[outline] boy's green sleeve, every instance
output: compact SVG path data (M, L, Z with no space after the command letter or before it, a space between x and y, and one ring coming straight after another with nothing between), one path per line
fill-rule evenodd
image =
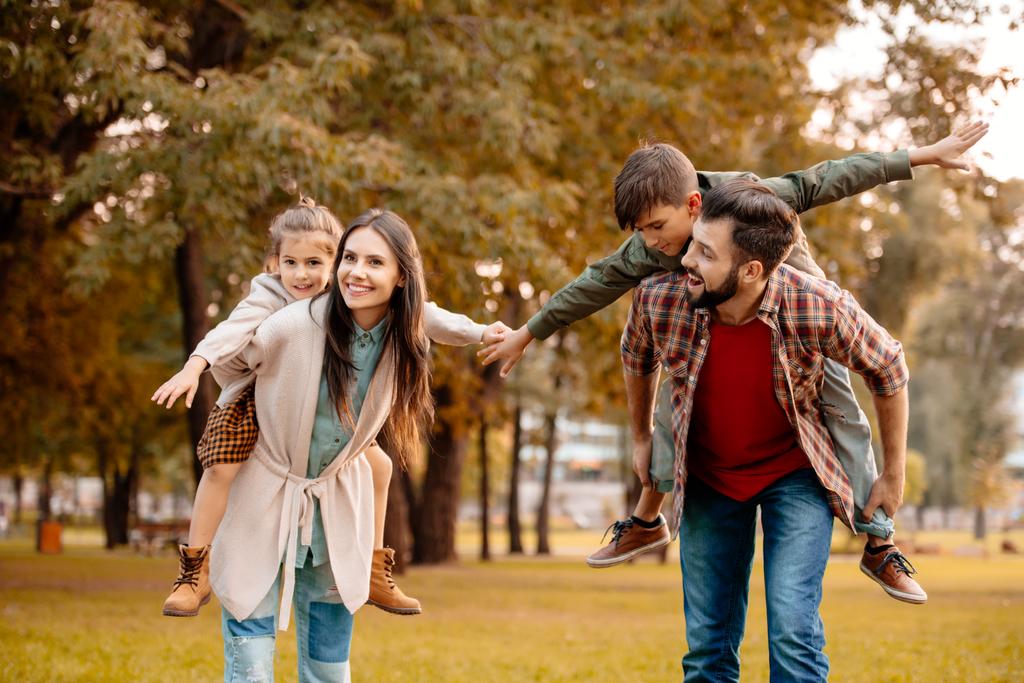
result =
M757 180L770 187L798 213L851 196L885 183L913 178L908 151L901 150L890 153L859 153L837 160L824 161L807 169L788 173L783 176L763 179L747 172L697 172L701 193L725 182L741 177ZM554 294L538 313L528 321L527 328L536 339L545 339L559 330L609 305L650 275L678 267L678 256L671 265L662 262L644 246L642 236L635 234L613 254L589 266L574 280Z
M699 184L702 192L738 177L745 177L759 180L773 190L799 213L855 195L885 183L913 179L908 150L901 150L890 153L859 153L837 160L824 161L804 170L791 172L779 177L760 179L750 173L722 172L698 172Z
M537 339L544 340L559 330L608 306L634 287L646 277L658 272L664 272L667 267L645 248L642 235L634 234L628 239L612 254L590 265L575 279L552 295L543 308L528 321L527 326L531 334Z

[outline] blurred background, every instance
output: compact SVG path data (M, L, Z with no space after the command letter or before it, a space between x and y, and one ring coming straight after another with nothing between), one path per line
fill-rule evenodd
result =
M193 622L155 616L174 572L172 545L186 528L199 467L193 453L217 389L204 385L191 409L158 410L148 399L210 328L228 314L262 266L269 220L303 193L330 207L345 222L372 205L391 208L407 219L418 236L433 301L479 320L521 325L561 286L624 240L612 212L612 179L640 139L655 138L679 146L701 170L745 170L770 177L859 151L888 151L933 143L967 121L987 120L993 128L975 150L972 173L918 168L914 177L805 214L803 225L822 266L906 345L913 375L908 491L898 522L901 542L949 582L949 622L910 653L975 640L982 652L946 660L932 680L1013 680L1020 671L1024 520L1024 153L1020 0L711 1L626 3L438 1L353 2L206 0L175 2L0 0L0 602L4 602L0 639L25 646L0 655L0 673L10 680L210 678L220 670L215 608ZM630 579L587 570L580 561L635 496L618 350L628 297L616 305L531 348L506 382L479 364L472 349L433 348L437 421L419 463L393 481L387 535L409 573L403 583L444 604L450 583L539 581L512 597L538 646L567 638L555 613L534 611L543 589L592 590L592 605L624 615L636 605L600 603ZM481 614L451 613L447 628L481 659L426 673L446 647L403 623L420 674L374 668L370 680L613 680L677 678L682 645L678 570L647 563L635 577L649 583L650 610L637 627L657 629L664 648L634 654L638 667L655 666L648 678L549 654L495 653L507 637L476 623L495 603L478 605ZM114 640L85 635L63 641L75 653L41 665L47 642L93 622L62 623L61 600L97 600L125 592L124 614L106 625ZM357 638L377 665L405 640L384 638L395 620L368 614ZM852 605L875 589L839 562L831 586ZM145 668L183 643L203 651L185 670ZM599 619L579 640L599 649L613 646ZM965 605L980 609L991 598L993 612L978 612L981 629L963 625ZM869 644L833 653L834 661L858 663ZM752 681L766 665L763 642L754 643ZM856 552L856 543L839 530L835 550Z

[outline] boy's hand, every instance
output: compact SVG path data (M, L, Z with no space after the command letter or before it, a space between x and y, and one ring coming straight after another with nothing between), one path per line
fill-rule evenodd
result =
M505 378L522 357L528 345L532 342L534 338L525 325L507 334L502 341L491 343L477 353L478 357L483 357L483 364L487 365L498 360L505 360L500 372L500 377Z
M892 476L884 474L875 480L866 503L862 511L862 517L865 522L869 521L877 508L881 507L889 517L893 518L903 502L904 480L903 476Z
M652 447L653 439L650 435L645 438L634 441L633 452L633 470L641 482L644 488L649 488L653 485L650 479L650 469L652 454Z
M504 340L507 334L514 331L501 321L497 321L484 328L481 340L481 344L491 345L496 344Z
M205 360L198 356L192 356L186 363L182 370L177 373L160 387L150 399L161 405L166 401L166 408L170 409L178 398L184 394L186 407L191 408L193 400L198 388L200 378L207 365Z
M931 145L909 150L911 166L934 165L944 168L964 170L970 170L970 162L960 157L988 133L989 123L975 122L962 127L943 139Z

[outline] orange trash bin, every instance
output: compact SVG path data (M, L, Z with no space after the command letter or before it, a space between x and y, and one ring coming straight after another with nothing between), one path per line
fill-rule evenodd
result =
M39 553L46 554L60 554L62 551L62 523L51 521L41 521L39 527L37 549Z

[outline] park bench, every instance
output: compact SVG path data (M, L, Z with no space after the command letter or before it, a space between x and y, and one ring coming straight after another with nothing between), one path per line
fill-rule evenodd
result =
M137 552L144 552L148 555L152 555L157 550L169 545L175 547L179 544L187 542L189 526L189 520L174 520L166 522L140 522L131 530L129 538L131 547Z

